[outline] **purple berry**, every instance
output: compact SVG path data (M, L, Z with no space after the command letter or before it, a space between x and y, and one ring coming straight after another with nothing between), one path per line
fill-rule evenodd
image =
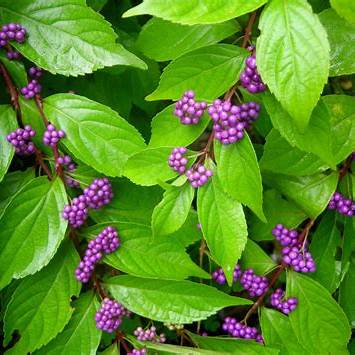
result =
M8 51L6 55L9 60L19 60L21 58L21 54L17 51Z
M236 338L251 339L256 341L260 343L264 343L262 336L258 332L256 328L254 327L248 327L247 325L237 321L235 318L230 317L226 317L222 325L222 329L227 332L231 336Z
M97 209L101 208L101 207L110 203L113 197L112 187L108 178L99 178L94 180L88 188L84 189L84 195L86 196L89 208Z
M276 309L280 310L282 313L287 314L291 313L293 311L297 308L298 303L298 299L295 297L288 298L288 299L283 301L285 295L283 290L279 288L278 287L270 296L270 302L272 306Z
M186 175L191 185L195 188L197 188L205 184L208 180L208 178L212 176L213 174L212 170L206 169L203 165L199 164L196 164L186 172Z
M244 271L240 279L240 282L243 287L248 293L250 297L256 297L260 296L267 290L269 283L267 278L265 277L256 275L252 269L246 269L248 270Z
M195 93L191 90L186 91L180 100L176 102L175 106L174 115L178 117L183 125L198 124L202 115L207 107L206 102L199 102L195 101Z
M226 278L222 268L217 268L212 274L212 276L213 280L222 285L226 283ZM236 263L233 274L233 282L235 282L241 277L242 273L240 266L237 264Z
M173 149L168 159L168 164L172 169L180 174L181 174L185 173L188 160L184 155L187 153L187 149L184 147L178 147Z
M352 217L355 215L355 201L345 198L341 193L337 192L335 192L332 197L328 205L328 209L333 210L337 210L337 212L345 216Z
M122 318L129 315L130 313L125 307L116 301L108 298L105 298L102 302L100 309L96 312L95 316L96 326L99 329L108 333L112 333L117 330L122 322Z
M137 349L133 348L131 352L127 353L127 355L146 355L147 353L146 349L145 348L139 349Z
M39 79L42 75L43 73L41 68L34 66L32 67L30 67L28 71L29 76L35 79Z
M36 132L34 131L30 125L26 125L22 130L22 128L18 128L14 131L7 135L7 141L12 144L15 148L15 152L20 155L29 155L34 153L35 151L35 147L33 143L32 141L31 143L31 138L35 136Z
M290 230L285 227L281 224L277 224L273 230L272 229L272 233L282 246L293 246L297 244L299 235L297 231L295 230Z
M151 326L151 327L145 330L141 327L139 327L134 331L134 335L135 335L138 341L149 341L157 343L165 343L166 339L165 334L161 333L160 335L157 335L155 326Z
M78 228L84 224L88 216L87 201L87 199L85 195L81 195L73 199L71 204L65 206L62 212L62 217L67 220L72 228Z
M291 267L296 271L305 273L312 272L316 272L316 266L311 254L307 250L305 245L303 249L298 243L296 246L287 246L282 249L282 259L285 264Z
M62 165L64 171L69 173L75 171L76 167L76 164L73 162L72 161L71 157L67 155L62 155L64 156L59 156L56 163ZM65 181L68 186L75 188L79 188L80 186L80 182L74 179L70 176L66 175L65 177Z
M246 66L243 72L241 73L240 78L241 83L243 87L247 89L250 93L258 93L264 91L265 91L266 87L261 78L257 70L256 61L256 57L255 52L249 56L246 61ZM251 47L250 46L250 51L253 52L255 48Z
M61 138L65 137L65 132L61 130L56 130L56 128L53 124L49 124L47 127L47 129L44 133L43 138L43 142L44 144L49 146L54 147L56 146Z
M30 81L27 86L23 87L21 90L22 95L26 98L24 99L30 99L34 97L35 97L35 95L40 93L41 91L41 86L38 82L38 81L34 79Z
M4 47L8 42L13 40L19 43L23 43L25 41L26 35L26 29L22 26L18 24L12 23L4 25L3 24L0 34L0 47Z

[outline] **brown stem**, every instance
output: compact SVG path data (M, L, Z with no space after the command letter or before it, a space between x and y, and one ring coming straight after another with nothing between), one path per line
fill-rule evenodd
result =
M94 272L92 275L92 279L94 284L94 288L98 293L100 295L101 299L107 298L108 296L105 291L102 287L100 282L96 276L96 275Z
M42 153L36 146L35 149L36 161L45 172L48 176L49 180L52 180L53 178L52 174L46 163L45 163L43 159Z
M351 165L351 163L353 159L351 154L345 161L342 167L339 171L339 183L342 180L349 170Z

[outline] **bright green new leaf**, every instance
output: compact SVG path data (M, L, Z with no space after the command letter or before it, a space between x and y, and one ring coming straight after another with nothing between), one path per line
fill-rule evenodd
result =
M80 354L95 355L101 339L101 331L97 329L94 319L95 318L95 314L99 307L95 294L91 292L88 292L81 295L73 304L74 312L69 322L60 334L45 346L35 353L35 355L49 355Z
M80 289L80 283L74 278L74 271L79 262L79 256L71 242L67 240L61 247L57 254L49 264L39 272L22 280L14 292L6 310L4 322L5 338L6 345L11 339L11 335L13 331L18 330L20 334L20 340L6 353L11 354L24 354L35 350L46 344L59 333L60 333L68 322L72 314L73 310L70 305L71 297L78 296Z
M67 223L61 216L61 212L67 200L64 186L61 180L57 178L53 181L48 181L47 177L42 176L34 179L24 186L21 190L12 200L6 209L0 220L1 227L0 232L0 258L2 261L0 265L0 289L10 282L12 278L22 278L28 275L36 272L45 266L51 259L54 255L65 234Z
M246 222L242 205L227 194L223 189L220 181L215 171L215 175L210 178L208 183L198 189L197 198L197 210L202 230L212 257L222 268L230 285L233 283L233 276L234 268L244 249L246 244L248 235Z
M161 76L159 86L154 92L147 96L146 100L178 99L182 96L184 92L191 89L195 91L197 99L211 101L221 95L226 91L237 81L244 66L244 61L248 52L240 47L228 44L217 44L201 48L185 54L173 61L165 68Z
M268 0L248 0L247 2L242 0L181 0L177 1L173 0L144 0L141 4L126 11L123 15L123 17L127 17L147 14L159 17L170 21L189 25L219 23L242 15L251 12L264 4Z
M107 286L112 295L127 308L139 315L155 320L180 324L192 323L194 321L205 319L222 308L234 305L247 305L253 302L242 298L234 297L225 294L212 287L202 284L189 281L178 281L162 280L144 279L131 276L119 276L107 280Z
M138 131L114 111L108 107L88 99L84 97L71 94L57 94L46 98L44 101L44 108L48 118L52 122L59 128L66 132L66 136L62 141L69 151L78 159L91 166L98 171L110 176L120 176L124 166L130 156L144 149L145 145L143 139Z
M355 24L355 5L352 1L344 0L330 0L330 3L332 7L336 10L338 14L349 22Z
M259 24L261 34L257 42L257 60L258 68L263 80L292 117L297 127L303 132L306 128L312 111L318 100L328 77L329 67L329 45L326 32L316 15L312 13L311 7L306 0L272 0L263 12Z
M40 67L53 73L76 76L92 72L105 66L124 65L132 65L143 69L147 68L145 63L116 42L117 36L109 24L96 12L86 5L85 0L48 0L44 2L40 0L24 0L20 2L9 0L2 0L0 4L0 19L2 23L17 22L26 28L28 35L25 42L21 44L15 42L11 44L26 57Z

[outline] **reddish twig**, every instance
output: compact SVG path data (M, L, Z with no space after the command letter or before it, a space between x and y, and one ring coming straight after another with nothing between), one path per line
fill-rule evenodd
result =
M107 295L105 291L102 287L100 282L98 278L97 278L95 273L92 274L92 279L94 284L94 288L96 292L97 291L101 299L107 298Z
M19 96L18 91L11 78L7 70L4 65L0 62L0 71L4 79L5 83L5 84L10 95L12 105L14 108L16 112L19 121L20 119L21 121L21 114L19 102L18 97Z
M339 171L339 183L342 180L349 170L351 165L352 159L353 159L351 154L345 161L343 165Z
M35 146L35 151L36 161L40 167L44 170L47 175L50 181L51 179L52 181L53 177L52 174L50 170L46 164L43 159L42 152L36 147Z

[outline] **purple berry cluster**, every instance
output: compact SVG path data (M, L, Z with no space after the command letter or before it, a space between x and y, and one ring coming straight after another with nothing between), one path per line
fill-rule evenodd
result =
M212 273L212 277L214 281L221 285L225 284L226 282L226 278L222 268L218 268ZM233 282L235 282L241 277L242 273L241 269L239 265L240 264L236 264L234 269L233 276Z
M30 67L28 71L28 75L32 78L35 79L39 79L42 75L43 73L41 68L34 66L32 67Z
M133 348L131 352L127 353L127 355L146 355L147 353L146 349L145 348L139 349L137 349Z
M108 178L96 178L90 185L90 186L84 189L84 194L86 197L88 206L93 209L98 209L105 205L109 204L113 198L113 194L112 187Z
M112 253L117 250L120 244L120 241L118 237L118 233L116 229L110 226L105 228L102 232L98 234L96 238L88 243L88 247L85 252L82 262L81 260L75 272L77 280L83 283L87 283L91 276L95 266L102 258L104 254L108 254Z
M21 92L25 99L30 99L34 97L41 92L41 86L36 79L33 79L29 81L29 82L25 87L21 88Z
M134 334L139 341L149 341L159 343L165 343L166 339L164 332L159 335L157 335L155 326L151 326L151 327L145 330L141 327L138 327L134 332Z
M71 157L67 155L62 155L64 156L59 156L57 160L57 164L60 164L66 172L70 173L75 171L76 167L76 164L72 161ZM65 177L65 181L67 185L71 187L76 188L80 187L80 183L76 180L75 180L70 176L66 175Z
M264 343L262 335L258 333L258 330L254 327L250 327L240 322L239 322L234 318L230 317L226 317L223 322L222 329L227 332L233 337L247 339L252 339L260 343Z
M241 83L243 87L247 89L250 93L258 93L264 91L265 91L266 87L261 78L257 70L256 59L256 55L253 47L252 47L247 48L253 53L247 58L246 62L246 66L243 72L241 73L240 78Z
M108 333L112 333L120 326L122 322L122 318L129 315L130 313L124 306L114 300L108 299L110 298L105 298L102 302L100 309L96 312L95 316L96 326L99 329Z
M297 244L299 235L297 231L295 230L290 230L285 227L281 224L277 224L273 230L272 229L272 233L280 244L282 246L292 246Z
M188 150L184 147L178 147L173 149L168 159L168 163L169 165L172 169L180 174L183 174L186 170L186 166L188 162L188 159L184 156Z
M180 100L176 102L174 113L180 120L181 123L185 125L198 124L202 115L207 107L206 102L199 102L195 101L195 93L191 90L186 91Z
M11 60L18 60L22 57L21 56L20 52L10 49L7 53L7 55L6 53L8 59Z
M240 282L243 287L248 293L250 297L262 296L261 295L268 289L269 283L268 279L267 278L263 276L259 276L255 274L253 269L248 269L243 272L243 273L240 279Z
M311 253L307 251L306 246L303 248L299 245L295 246L287 246L282 249L282 259L285 264L292 267L295 271L300 272L306 273L311 272L316 272L316 266Z
M336 210L341 214L345 216L351 217L355 215L355 201L345 198L341 193L337 192L335 192L332 197L328 205L328 209L332 210Z
M191 169L187 170L186 175L191 185L195 188L197 188L205 184L208 180L213 174L212 170L207 169L206 167L200 164L195 164Z
M7 141L12 144L15 148L15 152L20 155L29 155L34 153L35 152L35 148L34 144L31 140L31 138L35 136L36 132L34 131L30 125L26 125L22 130L22 128L18 128L14 131L7 135Z
M61 138L65 137L65 132L62 130L57 130L56 127L52 124L48 124L46 131L44 132L43 139L43 143L51 147L55 147L58 143Z
M19 43L23 43L25 41L26 37L26 29L22 26L19 24L14 23L10 23L2 26L2 28L0 32L0 47L3 47L7 45L9 41L15 41Z
M73 199L71 204L65 206L61 216L68 221L72 228L78 228L85 223L88 215L88 208L98 209L104 205L110 203L113 197L112 186L107 178L99 178L95 179L89 187L85 189L83 194Z
M223 101L217 98L208 108L208 112L214 123L213 128L214 134L214 138L218 140L223 144L231 144L241 140L244 136L244 129L249 127L253 121L257 119L260 110L260 106L254 102L244 103L241 105L234 105L229 101Z
M285 295L284 291L282 289L278 288L271 294L270 298L270 302L272 306L276 309L280 310L283 314L288 314L295 310L298 304L298 300L296 297L292 297L287 299L283 301L283 299Z

